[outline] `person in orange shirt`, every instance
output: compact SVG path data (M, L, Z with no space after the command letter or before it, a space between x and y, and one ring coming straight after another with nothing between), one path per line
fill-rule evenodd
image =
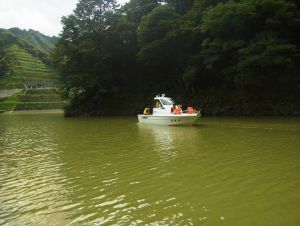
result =
M180 106L176 106L175 111L174 109L174 114L182 114L182 110Z

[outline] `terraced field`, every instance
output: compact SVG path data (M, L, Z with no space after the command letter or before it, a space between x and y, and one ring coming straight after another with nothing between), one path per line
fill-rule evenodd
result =
M0 101L0 113L3 112L8 111L31 110L40 110L59 109L63 109L66 103L62 100L58 91L59 90L53 89L29 89L27 90L25 89L15 94Z
M9 89L24 88L28 82L32 82L44 84L55 84L57 76L54 71L47 66L39 58L32 55L25 50L21 48L16 45L13 45L7 49L12 55L13 53L14 61L12 65L11 64L10 72L3 77L0 82L0 89Z
M24 110L38 110L61 109L64 107L65 103L62 99L59 92L55 87L58 87L58 77L54 70L49 67L48 63L50 60L48 57L50 50L54 48L54 41L49 37L44 36L38 32L32 30L28 31L15 28L10 30L0 29L0 108L0 112ZM46 48L41 48L42 45ZM43 41L40 42L42 37Z
M0 113L2 113L8 111L13 111L16 107L18 103L19 103L21 98L24 94L24 90L23 90L19 92L14 94L13 95L0 100Z

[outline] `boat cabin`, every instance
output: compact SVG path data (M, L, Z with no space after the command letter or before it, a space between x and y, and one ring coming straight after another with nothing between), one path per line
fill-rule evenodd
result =
M154 99L153 108L153 115L164 115L169 114L171 113L171 109L173 105L175 103L172 98L166 97L165 94L160 95L162 96L157 95Z

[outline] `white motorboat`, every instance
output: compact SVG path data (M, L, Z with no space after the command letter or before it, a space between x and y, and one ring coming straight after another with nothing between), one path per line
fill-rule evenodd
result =
M144 110L144 114L139 114L138 117L139 123L147 124L164 125L193 125L201 115L200 112L195 110L190 107L186 110L183 111L180 106L176 105L172 98L166 97L163 93L161 96L159 95L154 98L153 110L151 115L149 107Z

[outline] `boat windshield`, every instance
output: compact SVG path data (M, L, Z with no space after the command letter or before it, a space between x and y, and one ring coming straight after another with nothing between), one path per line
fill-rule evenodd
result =
M171 99L161 99L161 101L163 104L164 105L173 105L175 102Z

